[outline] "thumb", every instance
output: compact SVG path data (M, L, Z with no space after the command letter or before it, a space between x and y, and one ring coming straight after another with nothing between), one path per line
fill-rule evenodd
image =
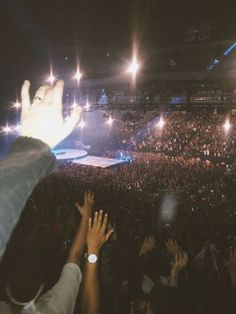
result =
M75 203L76 208L80 211L81 211L82 207L83 206L81 206L77 203Z
M22 114L24 114L30 107L30 98L29 94L30 82L27 80L25 80L22 86L21 90L21 94L22 110Z
M74 109L67 121L64 125L64 135L67 136L70 134L78 122L79 121L82 110L82 108L80 107L78 107Z
M114 231L114 229L110 229L112 230L109 230L105 236L106 241L108 241L108 240Z

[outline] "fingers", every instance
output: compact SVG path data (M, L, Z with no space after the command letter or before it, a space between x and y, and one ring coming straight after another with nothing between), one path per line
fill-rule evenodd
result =
M76 208L80 211L81 207L78 203L75 203Z
M89 190L90 191L85 191L84 196L84 202L87 203L85 202L89 203L93 203L94 201L94 193L93 193Z
M96 227L97 227L98 221L98 212L95 212L93 221L93 225L91 226Z
M104 215L103 210L98 211L100 212L95 212L93 221L92 226L92 228L100 229L101 231L101 233L105 233L106 229L107 229L108 221L108 215L106 212Z
M155 238L152 236L148 236L150 237L146 237L144 241L144 243L148 244L152 244L155 243Z
M102 233L105 233L107 227L108 221L108 215L107 212L104 216L104 217L101 228Z
M154 248L155 244L155 238L152 236L150 236L148 242L148 243L150 247L150 248Z
M78 122L79 121L82 110L81 106L76 108L74 108L73 111L66 122L64 124L64 130L65 136L69 135L75 127Z
M30 101L30 97L29 93L30 83L28 80L25 80L22 86L21 91L21 96L22 110L22 114L24 114L30 107L31 102Z
M93 194L90 190L88 193L88 198L90 202L93 202L94 200L94 192Z
M176 241L172 239L168 239L165 243L167 248L177 247L178 246Z
M38 104L44 101L45 99L46 94L49 89L52 89L47 85L43 85L45 86L42 86L37 90L33 99L33 104L37 105Z
M106 240L107 242L108 240L114 231L114 229L110 229L105 236Z
M101 229L103 221L103 212L101 209L99 212L97 223L97 228Z
M62 109L62 100L64 89L64 81L60 80L58 81L57 81L53 89L53 93L52 98L53 96L53 103L52 103L60 112Z
M175 256L175 262L176 266L181 267L179 268L183 268L187 265L188 259L188 254L184 251L179 251Z
M46 104L52 104L53 96L53 89L51 88L49 88L46 92L45 96L44 101Z

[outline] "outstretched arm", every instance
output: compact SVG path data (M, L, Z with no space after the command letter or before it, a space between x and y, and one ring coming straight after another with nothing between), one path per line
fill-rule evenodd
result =
M87 236L89 217L90 219L92 207L94 203L94 194L89 191L84 193L84 203L82 207L77 203L74 204L80 213L82 218L79 227L69 253L69 256L67 262L70 263L80 264L81 258L84 252L84 250L86 243L86 238Z
M35 186L42 178L53 170L55 163L55 158L51 152L49 147L53 147L70 134L79 118L79 111L76 109L72 114L68 123L64 123L62 115L62 107L63 81L56 82L55 87L43 86L37 91L32 104L30 103L29 89L30 85L29 81L25 81L22 87L21 96L22 94L22 105L20 138L14 143L10 152L0 163L0 219L1 223L0 228L0 257L3 255L7 242L14 227L18 221L21 212L28 198Z
M103 211L97 212L96 211L93 221L90 217L87 239L87 246L88 252L84 272L82 292L81 303L82 314L98 314L99 310L100 302L99 303L100 296L98 274L98 261L100 254L100 250L105 243L110 237L113 231L113 230L107 231L108 217L107 213L104 216Z

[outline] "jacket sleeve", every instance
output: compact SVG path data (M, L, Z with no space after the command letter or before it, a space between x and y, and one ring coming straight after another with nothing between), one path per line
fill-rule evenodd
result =
M74 309L81 281L82 281L82 275L80 269L77 264L71 263L66 263L63 269L59 280L51 289L41 296L37 304L37 308L39 313L62 314L70 314L74 313Z
M24 137L19 137L14 143L8 155L4 159L0 161L0 258L3 254L8 240L14 227L17 223L22 210L24 207L28 198L36 185L42 178L53 170L55 163L55 158L49 147L44 143L36 139Z

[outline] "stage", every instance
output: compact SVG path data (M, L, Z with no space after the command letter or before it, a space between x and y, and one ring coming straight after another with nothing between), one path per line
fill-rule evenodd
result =
M59 150L54 150L52 151L55 155L58 161L59 160L71 160L79 158L82 158L88 155L87 151L78 149L57 149Z
M80 165L98 167L103 168L107 168L116 165L126 163L126 160L108 158L95 156L89 156L87 152L83 150L75 149L61 149L59 150L53 150L53 152L58 160L61 161L67 161Z
M81 159L73 160L72 162L76 164L91 166L97 167L106 168L116 165L125 163L125 161L116 159L106 158L102 157L92 156L87 155L87 156Z

